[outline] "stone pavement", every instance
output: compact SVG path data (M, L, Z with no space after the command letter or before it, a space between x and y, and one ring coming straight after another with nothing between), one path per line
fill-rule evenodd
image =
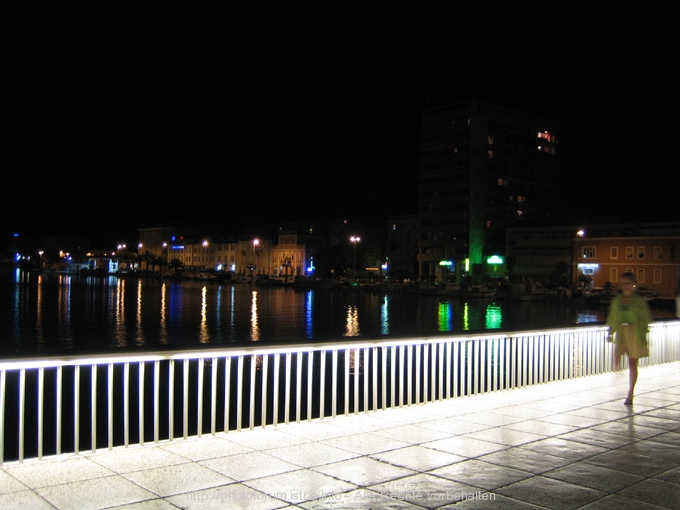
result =
M0 469L0 508L61 509L241 509L289 509L368 508L412 509L433 508L520 510L538 509L680 509L680 362L641 369L634 406L623 406L627 385L627 372L618 372L532 387L365 414L244 431L100 453L7 464Z

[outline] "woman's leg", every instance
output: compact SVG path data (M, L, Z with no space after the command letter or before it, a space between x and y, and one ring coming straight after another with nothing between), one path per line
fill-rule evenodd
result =
M638 358L629 358L629 392L624 404L632 404L634 391L638 375Z

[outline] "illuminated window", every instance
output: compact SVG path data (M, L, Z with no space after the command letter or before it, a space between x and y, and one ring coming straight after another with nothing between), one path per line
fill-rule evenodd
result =
M637 274L637 282L640 283L644 283L645 279L645 270L643 269L638 269Z
M499 186L508 187L509 185L509 184L508 180L500 178L496 181Z
M658 284L662 283L662 273L661 269L655 269L653 279L654 277L654 283L656 284Z
M614 268L610 269L610 281L613 282L617 282L618 280L618 272L617 268Z
M542 131L544 132L538 132L537 134L537 138L545 140L549 143L557 143L557 141L556 137L547 131Z
M626 247L626 259L633 259L634 248L632 247Z
M583 247L583 258L595 258L596 254L596 250L594 246L585 246L587 247Z
M638 255L637 256L638 259L644 259L645 257L645 248L643 247L638 247L637 252Z
M654 259L661 259L662 257L662 247L660 246L654 246Z
M517 202L520 203L524 203L526 199L524 196L517 196Z
M488 143L489 145L493 145L494 144L494 140L493 136L490 136L489 134L488 139Z
M538 150L541 152L547 153L552 155L556 154L556 151L554 147L548 146L538 146Z
M489 150L491 151L488 151L488 155L489 159L493 159L493 155L494 155L493 151Z
M618 257L618 248L616 247L611 247L610 254L610 258L613 259L617 259ZM613 279L612 281L614 281Z

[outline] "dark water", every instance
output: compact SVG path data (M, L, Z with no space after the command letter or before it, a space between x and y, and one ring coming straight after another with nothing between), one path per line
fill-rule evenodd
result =
M469 300L395 292L378 294L355 289L330 290L320 289L299 291L289 288L258 287L247 284L218 284L189 281L178 282L147 278L88 277L59 274L43 274L5 269L0 272L0 355L26 356L56 353L95 353L113 350L136 350L166 347L175 349L257 342L276 343L299 343L337 340L390 338L437 335L488 330L517 330L559 327L604 321L606 309L588 308L581 302L525 303L473 298Z

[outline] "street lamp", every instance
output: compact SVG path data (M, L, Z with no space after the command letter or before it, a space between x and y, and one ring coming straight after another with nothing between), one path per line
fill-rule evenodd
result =
M253 257L254 255L253 264L253 274L257 273L256 272L256 256L257 258L256 251L256 246L259 245L259 239L255 238L254 240L253 238Z
M575 284L578 288L578 267L580 255L579 252L579 239L585 235L585 231L583 230L579 230L576 234L576 257L574 270L575 280L576 278Z
M361 241L360 237L356 236L352 236L351 235L350 240L353 244L353 272L356 277L356 243L360 242Z

